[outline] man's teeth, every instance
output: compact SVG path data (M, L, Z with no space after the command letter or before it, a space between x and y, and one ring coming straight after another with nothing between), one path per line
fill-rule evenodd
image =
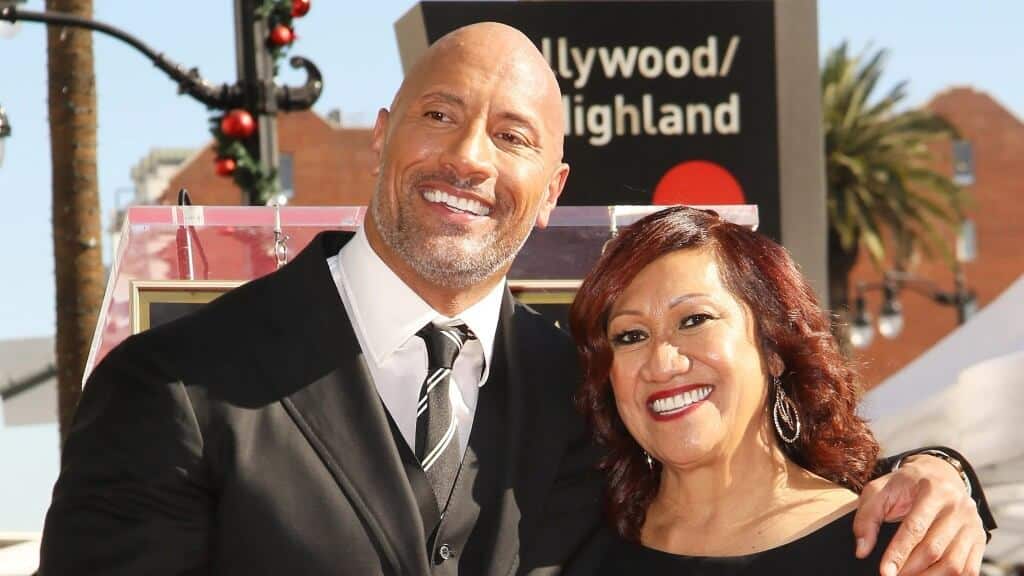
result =
M693 404L706 398L712 391L712 386L704 386L692 390L669 397L657 399L651 405L654 411L659 414L665 414L677 412Z
M490 214L491 208L476 200L451 195L439 190L427 190L423 195L428 202L435 203L441 203L451 208L481 216L486 216Z

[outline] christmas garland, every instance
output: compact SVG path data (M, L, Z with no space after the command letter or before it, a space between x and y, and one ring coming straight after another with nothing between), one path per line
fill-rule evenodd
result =
M257 129L256 121L250 111L236 108L210 118L210 131L216 142L215 172L224 177L231 176L237 186L250 192L251 197L265 204L277 191L277 170L268 170L253 157L244 144L244 140L254 135ZM264 0L256 9L256 18L266 19L269 32L265 43L274 64L274 76L279 72L279 64L296 38L292 20L303 16L310 10L311 0Z

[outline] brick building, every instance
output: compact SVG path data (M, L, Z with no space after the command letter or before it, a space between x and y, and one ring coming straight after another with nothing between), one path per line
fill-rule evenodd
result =
M1024 123L986 93L958 86L936 95L926 107L945 118L960 130L960 138L971 142L974 151L975 183L968 188L974 201L966 215L975 223L978 252L976 260L963 266L968 286L977 293L979 308L991 301L1024 272L1024 162ZM937 304L925 296L906 290L899 295L903 306L904 329L896 339L888 340L876 335L871 345L857 354L867 386L875 386L939 341L957 326L957 316L954 308ZM910 272L934 281L940 289L950 291L954 285L953 273L945 262L919 262ZM863 252L852 274L851 282L880 280L882 275ZM948 175L952 174L952 146L946 142L933 148L934 167ZM877 317L881 304L881 294L873 291L866 298L871 315Z
M278 142L281 160L279 172L283 190L290 191L289 205L366 205L371 197L374 183L372 171L376 163L374 155L370 149L371 130L367 128L345 128L310 111L283 113L278 116ZM187 188L195 205L234 205L243 203L241 193L230 178L218 176L214 170L214 149L212 141L183 165L177 174L171 178L158 203L171 205L177 201L177 191L182 187Z

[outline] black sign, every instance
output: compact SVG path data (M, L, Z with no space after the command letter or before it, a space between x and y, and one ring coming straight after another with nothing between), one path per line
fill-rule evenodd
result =
M774 3L766 0L733 1L615 2L422 2L399 22L400 43L411 19L419 19L428 44L460 26L482 21L499 21L518 28L534 41L550 63L561 85L566 135L565 159L573 168L560 205L654 204L758 204L761 232L780 239L779 154L777 131Z

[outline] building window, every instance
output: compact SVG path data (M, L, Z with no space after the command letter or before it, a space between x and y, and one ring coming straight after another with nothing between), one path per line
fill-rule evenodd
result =
M974 160L972 142L965 140L953 140L953 182L959 186L969 186L974 184L975 179Z
M294 175L293 154L281 152L279 159L279 168L278 172L281 192L286 198L291 199L294 197Z

